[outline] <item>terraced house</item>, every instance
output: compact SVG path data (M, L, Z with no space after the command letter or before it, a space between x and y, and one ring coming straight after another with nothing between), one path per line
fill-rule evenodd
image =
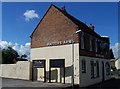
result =
M109 46L110 42L109 41L109 37L105 36L101 36L95 32L94 26L91 24L88 26L74 17L69 14L64 5L61 9L55 6L56 5L51 5L31 35L31 51L32 73L32 79L34 80L48 82L70 83L73 81L73 75L74 77L74 84L79 84L81 88L82 87L88 86L111 78L110 71L110 63ZM74 34L74 40L72 36L70 35ZM72 65L74 62L74 68L73 65Z

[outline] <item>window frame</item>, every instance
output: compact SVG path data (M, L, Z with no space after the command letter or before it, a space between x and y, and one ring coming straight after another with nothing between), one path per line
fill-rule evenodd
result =
M91 74L91 78L94 78L94 61L92 59L90 62Z
M81 49L85 49L85 46L84 39L85 41L84 37L84 33L82 31L81 34L80 38L81 44Z
M99 61L97 59L96 64L96 75L97 73L96 77L99 77Z
M110 63L108 62L105 63L106 75L110 75Z
M82 59L81 63L82 61L82 73L86 73L86 60L84 59Z
M95 52L98 52L98 39L95 39Z
M93 38L90 34L90 51L93 51L93 41L92 43Z

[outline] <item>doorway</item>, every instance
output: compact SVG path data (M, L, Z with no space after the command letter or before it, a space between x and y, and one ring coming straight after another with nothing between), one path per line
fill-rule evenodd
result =
M52 79L56 80L57 83L58 79L57 81L59 74L58 76L58 72L57 69L53 70L50 69L55 68L60 68L60 79L61 84L62 82L62 77L63 77L64 79L64 84L65 84L65 60L63 59L50 59L49 73L49 81L50 83ZM63 72L63 74L63 76L62 76L61 77L62 73L61 72ZM62 71L62 70L63 70L63 71Z
M32 81L34 81L34 79L36 79L37 82L37 77L38 75L37 74L38 74L38 71L37 70L39 68L43 70L42 72L43 72L43 76L42 77L44 79L43 81L46 82L46 65L45 64L46 64L46 61L45 60L33 60L33 62L32 62ZM35 73L36 72L36 73ZM36 78L35 78L36 77Z

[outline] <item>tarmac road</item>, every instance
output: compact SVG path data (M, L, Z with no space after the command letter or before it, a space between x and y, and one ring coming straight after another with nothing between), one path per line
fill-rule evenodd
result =
M13 79L6 78L2 78L2 86L3 88L1 89L60 89L70 86L70 84L66 84L56 83L46 83L35 81L34 82L25 80Z
M72 89L71 86L71 84L67 84L55 83L49 83L37 82L27 81L23 80L13 79L2 78L2 84L0 86L2 86L2 89ZM93 85L85 88L79 88L77 87L73 89L120 89L120 78L119 77L117 78L113 78L104 82ZM0 79L1 81L1 77Z

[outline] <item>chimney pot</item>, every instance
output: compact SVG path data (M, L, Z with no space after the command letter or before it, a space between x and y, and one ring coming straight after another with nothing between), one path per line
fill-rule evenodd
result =
M89 28L93 31L94 31L94 25L90 24Z
M65 6L63 6L62 9L63 12L65 10Z

